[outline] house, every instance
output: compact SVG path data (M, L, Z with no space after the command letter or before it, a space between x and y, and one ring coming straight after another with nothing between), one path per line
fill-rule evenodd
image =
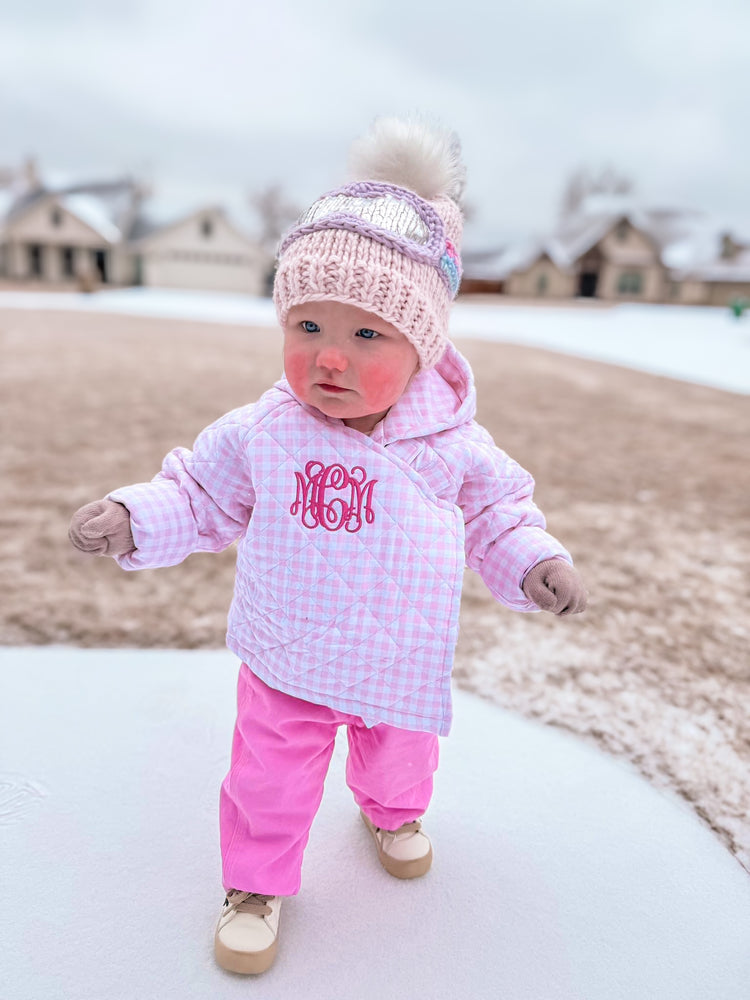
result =
M673 267L670 273L672 284L672 298L687 303L695 303L721 306L740 301L750 302L750 244L742 244L726 232L719 236L719 252Z
M505 292L504 277L507 270L504 266L503 261L505 249L483 250L468 250L461 252L463 272L460 285L460 294L496 294Z
M170 221L157 223L146 212L147 190L131 178L85 183L44 184L38 177L33 164L27 164L23 175L0 189L0 280L56 287L120 286L138 284L174 288L222 290L260 295L264 293L269 264L258 243L239 229L220 206L207 206Z
M264 294L268 263L260 247L237 229L220 206L210 206L192 212L168 224L158 225L150 223L144 218L137 220L129 235L128 252L131 263L130 283L172 288L193 288L238 292L255 295Z
M506 295L534 299L590 299L605 302L666 302L688 304L727 305L737 298L750 298L750 249L714 227L702 213L671 210L647 210L633 204L626 195L595 195L585 200L577 211L563 219L548 237L506 249L475 272L466 267L467 289L477 280L499 283Z
M109 284L127 284L128 264L123 250L127 232L138 212L142 194L137 184L129 179L83 184L70 184L54 189L46 186L39 181L32 166L28 166L22 183L5 189L4 210L0 223L0 276L7 279L55 285L73 284L82 279Z

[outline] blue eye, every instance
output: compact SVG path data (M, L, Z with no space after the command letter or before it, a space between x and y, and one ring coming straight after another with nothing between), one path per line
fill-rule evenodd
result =
M364 328L357 331L357 336L361 337L364 339L374 339L380 336L380 333L370 329Z
M302 321L301 325L304 331L310 333L319 332L320 328L315 322L311 321Z

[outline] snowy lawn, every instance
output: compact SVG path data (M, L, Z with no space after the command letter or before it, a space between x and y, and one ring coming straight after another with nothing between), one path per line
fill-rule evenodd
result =
M574 621L515 615L496 606L475 576L467 574L455 681L496 703L480 703L459 691L456 729L445 746L430 823L439 865L420 886L393 885L374 863L342 782L340 752L310 848L304 892L284 914L286 964L263 982L263 996L322 995L342 966L368 990L455 997L457 968L469 996L594 1000L749 995L747 876L717 838L750 866L750 679L746 676L748 628L738 611L748 600L748 327L717 310L520 308L460 302L453 327L478 376L480 418L509 452L532 470L551 529L571 548L592 592L591 609ZM67 544L67 522L74 508L119 484L151 478L164 454L226 410L257 397L280 371L279 339L269 302L220 296L128 292L78 296L0 296L0 397L5 408L0 450L0 641L8 647L0 664L4 695L0 703L0 834L3 838L4 969L13 970L1 997L26 1000L32 959L39 995L67 999L231 995L255 987L214 970L209 951L219 883L214 804L230 746L234 666L225 652L153 652L149 647L221 647L232 583L233 553L192 557L172 570L125 575L109 560L86 560ZM630 370L575 357L641 344ZM557 731L521 721L519 713L574 732L610 752L606 758ZM102 911L119 919L116 952L98 923ZM174 895L181 907L173 927L162 921L164 901ZM648 375L660 357L679 381ZM75 651L74 646L142 647L140 651ZM38 928L44 932L45 964L34 949ZM632 774L626 758L653 782L651 788ZM367 876L357 894L364 852ZM333 910L334 927L319 921Z
M452 335L541 347L742 393L750 393L750 313L738 321L724 308L626 304L608 308L585 302L576 305L522 306L502 297L472 296L458 299L452 312L451 329ZM272 300L234 294L162 289L129 288L88 294L0 291L0 309L36 309L87 311L271 327L277 324Z

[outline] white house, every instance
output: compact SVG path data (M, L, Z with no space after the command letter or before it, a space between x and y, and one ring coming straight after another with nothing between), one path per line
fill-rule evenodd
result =
M55 284L73 283L82 278L104 283L124 284L128 269L124 254L125 236L138 211L141 194L134 181L124 180L87 185L73 185L60 190L50 190L40 184L8 198L4 215L0 223L0 275L5 278Z
M261 295L265 293L265 278L269 264L259 246L238 230L219 205L196 210L168 225L155 226L142 219L137 220L128 240L128 255L131 268L130 283L173 288L195 288Z
M146 189L132 178L90 183L46 184L39 179L33 164L26 164L24 177L13 177L0 191L0 280L16 284L29 282L57 287L140 284L165 287L205 289L261 294L265 293L270 262L255 240L241 231L219 206L206 206L171 222L158 224L150 220L145 211Z

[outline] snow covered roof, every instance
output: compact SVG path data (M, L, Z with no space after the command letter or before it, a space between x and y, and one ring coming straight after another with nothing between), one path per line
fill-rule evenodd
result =
M636 204L630 195L591 195L576 212L563 218L555 229L543 239L506 248L501 257L486 261L481 277L505 278L513 271L526 269L544 254L562 271L571 272L580 258L595 246L616 225L624 219L650 240L661 263L678 278L689 275L708 281L750 281L750 247L740 247L742 253L730 259L721 258L722 228L711 216L698 211L668 208L647 208ZM642 265L642 252L638 252L632 261L633 265ZM477 276L476 269L472 269L471 276Z
M0 189L0 222L4 219L11 207L17 196L15 192L10 188Z
M500 281L507 277L514 271L528 266L539 256L541 245L538 240L532 240L515 244L493 251L466 253L462 255L463 270L466 277L471 279Z
M143 241L156 234L202 214L220 215L231 229L241 238L255 245L255 241L234 219L230 220L222 206L213 204L179 210L179 206L164 199L149 202L147 212L142 207L147 191L130 177L99 181L73 181L69 178L56 177L46 174L44 181L31 186L27 182L0 189L0 223L13 221L23 215L44 198L57 203L88 226L110 245Z
M110 243L118 243L122 238L122 231L115 225L103 202L94 196L86 194L72 194L62 196L57 198L58 203L64 208L82 221Z
M220 219L236 236L250 244L257 247L257 241L251 236L230 216L222 205L212 204L206 204L167 219L158 220L149 212L148 216L140 212L135 218L128 237L130 243L144 242L178 227L191 220L209 216Z
M54 200L64 209L77 217L109 243L117 243L126 238L143 195L141 188L131 177L103 181L73 182L67 179L56 178L53 184L47 176L44 182L29 183L27 178L19 174L14 184L0 190L0 220L9 222L23 215L43 199Z
M750 282L750 246L728 260L720 257L702 265L695 265L675 272L675 277L686 278L692 278L703 281L714 282L741 283Z
M620 214L590 215L582 214L565 220L552 235L544 241L545 248L553 261L563 269L569 268L577 258L584 254L603 238L616 222L624 216Z

